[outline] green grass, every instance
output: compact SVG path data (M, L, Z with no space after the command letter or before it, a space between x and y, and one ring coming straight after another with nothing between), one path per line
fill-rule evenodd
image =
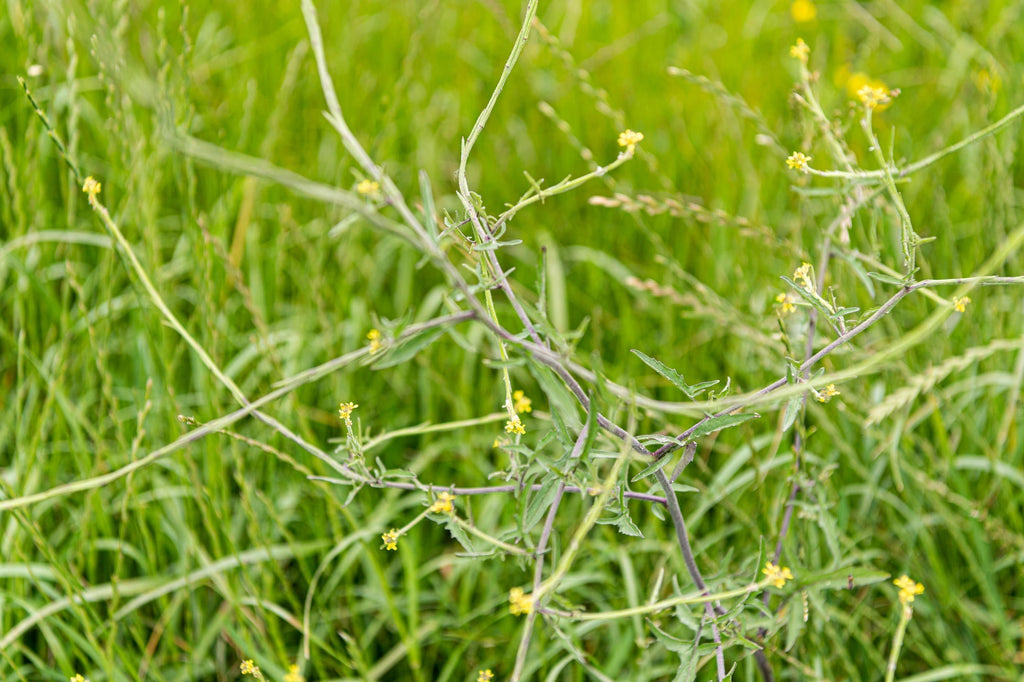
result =
M717 679L712 626L696 603L600 620L510 615L509 588L533 589L535 560L495 550L487 538L534 550L560 473L588 488L608 479L624 446L593 424L578 464L568 459L587 417L554 374L513 340L505 363L495 333L479 319L448 325L434 343L389 368L369 363L366 333L378 327L390 343L409 326L469 308L454 289L453 272L474 285L485 254L449 234L429 257L399 210L353 193L368 175L330 123L305 18L293 3L7 3L0 21L0 355L0 680L232 680L249 658L278 681L297 663L306 679L475 680L481 668L512 680L521 645L522 679ZM881 168L841 74L861 71L902 92L872 123L882 155L902 168L969 137L972 142L895 183L918 235L915 280L1021 275L1023 172L1017 115L993 134L972 136L1024 105L1024 2L819 2L815 21L797 26L784 3L563 2L541 4L535 26L466 165L465 181L495 217L532 188L524 172L548 187L615 162L622 129L645 133L634 158L577 188L523 208L508 225L497 254L517 297L542 335L599 381L574 373L604 415L633 434L677 435L804 361L810 307L779 321L774 300L803 261L819 266L828 245L827 285L852 328L901 289L864 273L905 273L898 204L884 187L853 214L844 243L835 224L856 183L792 172L784 160L798 149L821 171L844 167L809 108L791 47L799 36L811 46L812 89L856 168ZM1022 287L956 283L913 290L873 325L815 365L814 388L835 382L841 395L786 418L788 403L806 387L786 387L745 410L761 417L699 438L678 497L698 568L713 593L745 588L773 555L794 481L800 483L780 560L797 578L784 587L721 600L729 616L715 619L734 680L760 679L752 649L761 645L776 679L884 680L901 614L893 579L905 573L924 584L898 653L898 680L1020 680L1024 663L1024 445L1021 438L1024 341ZM493 92L522 21L523 2L350 2L316 3L327 66L349 129L404 197L415 220L467 217L459 192L460 146ZM567 569L543 605L556 611L617 611L696 592L670 518L659 505L627 501L634 537L617 498L565 493L554 516L540 580ZM382 551L380 534L412 522L432 499L423 491L338 485L338 462L371 468L380 467L441 487L549 483L541 494L458 495L455 510L485 537L464 534L434 514ZM503 368L534 403L520 447L493 448L506 420ZM717 404L693 402L629 351L636 349L678 371L689 384L719 379ZM525 330L503 290L491 291L498 322L514 336ZM103 182L95 211L80 188L84 175ZM337 416L338 402L358 402L351 435ZM63 148L57 146L16 78L21 76ZM627 483L650 463L635 457L617 480ZM818 318L814 351L837 336ZM652 476L628 488L664 495ZM300 373L353 353L311 379ZM962 315L951 304L967 292L971 301ZM121 231L139 266L117 243Z

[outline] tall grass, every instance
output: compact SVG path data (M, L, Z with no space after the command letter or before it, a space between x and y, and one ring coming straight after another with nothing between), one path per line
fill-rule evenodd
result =
M1024 449L1020 437L1024 352L1021 316L1021 3L792 3L622 3L555 3L272 3L265 5L11 2L0 21L5 50L0 115L0 309L0 481L0 675L3 679L234 680L247 671L273 680L370 679L511 679L1018 679L1024 662Z

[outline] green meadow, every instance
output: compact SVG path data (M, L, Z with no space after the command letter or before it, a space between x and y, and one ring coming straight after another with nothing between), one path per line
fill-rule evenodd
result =
M1024 672L1024 215L1024 2L596 0L306 0L295 2L7 0L0 9L0 532L0 679L13 681L638 680L1020 681Z

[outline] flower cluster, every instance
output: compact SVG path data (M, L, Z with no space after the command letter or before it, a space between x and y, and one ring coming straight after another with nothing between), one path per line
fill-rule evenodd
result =
M808 64L810 48L803 39L798 38L795 44L791 47L789 52L790 56L797 59L804 64Z
M369 349L370 354L375 354L383 348L383 344L380 339L381 335L380 331L373 327L366 335L367 340L370 342Z
M809 168L808 164L811 159L812 158L800 152L794 152L786 159L786 164L790 169L805 173L809 173Z
M965 312L967 304L971 302L970 298L966 296L957 298L953 302L953 306L955 310L960 313Z
M785 316L795 312L796 308L796 298L790 293L787 292L778 294L775 299L779 306L778 310L780 315Z
M87 678L86 678L80 674L76 674L70 678L70 682L89 682Z
M826 403L833 397L840 395L840 393L836 388L834 383L830 383L822 390L817 394L817 400L822 403Z
M793 19L798 23L808 23L812 21L816 18L817 12L816 6L809 0L795 0L790 7L790 12Z
M626 154L632 154L635 150L635 146L644 139L644 134L627 129L619 134L617 142L618 142L619 146L626 147Z
M899 600L901 604L907 605L913 602L916 595L923 594L925 588L922 583L917 583L905 574L892 582L900 588L899 595Z
M283 677L283 682L305 682L305 678L300 672L299 666L293 663L289 668L289 672Z
M805 289L813 292L815 288L812 278L812 264L805 262L795 270L792 278L794 281Z
M96 180L92 176L88 176L84 181L82 189L88 196L88 200L90 204L95 209L98 205L97 195L102 191L102 184Z
M892 92L882 87L871 85L865 85L856 92L857 96L867 109L874 109L882 105L886 105L890 103L892 99Z
M782 588L788 580L793 580L794 576L788 567L780 567L769 561L762 570L768 581L772 583L776 588Z
M430 507L430 511L433 513L451 513L453 510L453 501L455 500L455 496L447 492L442 492L434 503Z
M396 529L392 528L391 530L382 534L383 547L387 550L393 551L397 550L397 544L399 533Z
M532 402L530 398L526 397L524 391L520 390L513 391L514 407L515 412L520 413L528 413L532 412Z
M345 403L340 403L339 408L339 418L347 422L350 422L351 416L354 410L359 406L352 402L347 402Z
M378 182L365 179L359 182L356 187L356 191L361 195L366 196L372 199L377 199L380 195L380 185Z
M531 613L533 609L533 600L531 596L525 594L523 590L517 587L510 590L509 598L510 604L510 613L513 615L521 615Z
M516 414L512 419L507 420L504 428L506 433L521 435L525 434L525 428L521 420Z
M477 682L490 682L495 678L493 673L489 668L484 670L480 670L478 675Z
M250 675L259 680L266 680L259 668L254 663L253 659L247 659L241 663L240 668L241 675Z

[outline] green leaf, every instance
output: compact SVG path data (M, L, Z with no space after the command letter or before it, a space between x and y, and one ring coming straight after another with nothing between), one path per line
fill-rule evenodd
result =
M543 518L555 497L560 480L554 477L549 477L542 485L540 490L535 494L531 496L527 504L522 523L522 529L524 533L529 531Z
M784 417L782 428L783 433L789 430L799 415L804 397L803 395L795 395L788 401Z
M695 440L699 438L724 429L729 428L753 419L759 418L761 415L754 413L740 414L724 415L712 418L701 424L688 436L688 440Z
M678 388L691 400L705 390L719 383L719 380L704 382L691 386L686 383L683 376L673 369L635 349L630 351L642 360L642 361Z
M615 520L615 524L619 532L626 536L644 538L643 534L639 528L634 523L631 518L627 508L623 508L623 510Z
M646 467L640 472L630 479L634 483L648 477L665 468L672 458L666 455Z
M527 366L548 400L551 413L556 414L567 427L576 433L582 426L577 409L577 403L575 398L556 375L550 369L534 360L530 359Z
M807 574L798 576L802 585L808 588L827 589L846 589L874 584L885 580L891 577L889 573L866 567L852 567L844 569Z
M398 365L410 359L431 344L445 332L444 328L432 328L412 335L398 343L384 352L379 360L373 363L373 368L378 370Z
M471 535L463 528L454 522L450 521L446 524L449 532L456 541L468 552L472 554L479 554L479 549L475 546Z
M906 285L909 281L905 278L900 278L876 272L868 272L867 276L873 279L886 283L896 285L901 287Z

